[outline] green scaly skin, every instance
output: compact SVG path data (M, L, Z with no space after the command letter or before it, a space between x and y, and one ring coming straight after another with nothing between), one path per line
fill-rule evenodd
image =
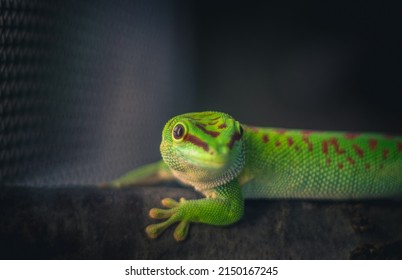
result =
M175 240L184 240L188 233L190 222L196 222L222 226L231 224L239 220L243 214L244 198L259 198L350 199L363 199L393 197L402 195L402 138L370 133L360 134L251 127L240 123L227 114L216 112L201 112L184 114L173 118L164 126L160 148L163 160L133 171L111 183L115 187L134 184L176 179L204 194L205 199L176 201L169 198L163 199L162 203L167 209L152 208L149 215L156 219L167 219L163 222L150 225L145 229L149 237L156 238L167 228L174 223L179 223L174 232Z

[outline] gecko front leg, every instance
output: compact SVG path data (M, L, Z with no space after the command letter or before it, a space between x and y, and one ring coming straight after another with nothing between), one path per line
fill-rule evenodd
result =
M178 201L168 198L163 199L162 203L167 209L152 208L149 213L151 218L158 219L168 219L163 222L146 226L146 233L151 238L157 238L166 229L173 224L178 223L173 235L177 241L182 241L187 237L189 229L190 223L202 223L219 226L232 224L237 221L242 217L244 209L244 201L238 181L235 179L224 185L211 189L204 193L207 197L203 199L193 200L187 200L183 198Z

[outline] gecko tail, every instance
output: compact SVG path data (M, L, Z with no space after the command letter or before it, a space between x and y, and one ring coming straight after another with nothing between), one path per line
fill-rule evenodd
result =
M160 161L140 167L127 173L122 176L111 181L99 184L99 188L113 188L132 187L137 186L150 185L166 181L169 181L173 179L173 175L172 175L170 170L164 162L161 159Z

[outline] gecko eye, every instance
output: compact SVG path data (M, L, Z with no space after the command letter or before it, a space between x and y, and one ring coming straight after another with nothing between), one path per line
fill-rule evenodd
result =
M185 129L183 125L181 124L177 124L173 129L172 133L175 140L179 140L182 139L185 133Z

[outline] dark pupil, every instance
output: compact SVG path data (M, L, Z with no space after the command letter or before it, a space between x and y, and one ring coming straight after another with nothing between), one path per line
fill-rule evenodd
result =
M177 138L177 140L182 138L184 133L184 129L183 125L179 124L175 126L173 131L173 135L176 140Z

